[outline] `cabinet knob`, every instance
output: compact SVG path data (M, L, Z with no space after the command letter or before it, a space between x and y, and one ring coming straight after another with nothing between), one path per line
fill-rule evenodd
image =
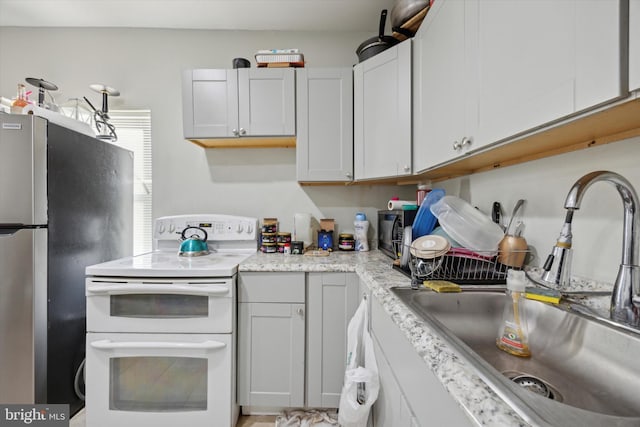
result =
M406 165L403 168L404 172L409 172L410 170L410 166Z
M350 179L352 178L352 174L351 172L347 172L345 175L346 177Z
M457 151L458 150L462 149L463 147L467 145L471 145L472 141L472 138L470 137L463 137L461 141L454 141L453 145L453 149Z
M302 308L298 308L297 310L297 314L302 317L304 317L304 309Z
M244 135L246 134L246 130L244 128L240 128L240 135Z
M234 136L238 136L239 134L237 129L232 129L232 132Z

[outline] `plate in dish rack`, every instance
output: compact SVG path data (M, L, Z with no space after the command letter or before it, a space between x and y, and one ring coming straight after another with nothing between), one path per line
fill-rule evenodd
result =
M445 191L442 189L432 189L427 195L423 201L415 217L412 228L412 237L414 240L418 238L429 234L433 231L437 219L430 209L431 205L437 202L445 196Z

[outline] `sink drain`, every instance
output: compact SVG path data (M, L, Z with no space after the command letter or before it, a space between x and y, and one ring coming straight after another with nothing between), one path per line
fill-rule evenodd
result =
M552 394L549 388L545 383L538 379L530 376L523 375L512 378L512 381L524 388L534 393L541 395L541 396L550 398Z
M529 374L517 372L504 372L503 374L516 384L531 392L550 399L562 402L562 397L559 392L548 383L535 376Z

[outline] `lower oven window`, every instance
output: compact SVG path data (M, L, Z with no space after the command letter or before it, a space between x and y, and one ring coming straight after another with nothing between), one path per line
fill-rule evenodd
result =
M157 294L126 294L124 295L113 295L110 299L110 312L112 317L161 318L185 318L208 317L208 310L209 296L187 295Z
M184 357L122 357L110 359L110 401L109 406L111 410L143 412L177 412L207 410L207 359Z

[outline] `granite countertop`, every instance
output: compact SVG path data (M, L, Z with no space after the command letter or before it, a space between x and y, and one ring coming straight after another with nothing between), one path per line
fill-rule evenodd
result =
M374 297L399 327L426 364L425 368L430 369L471 420L477 425L490 426L528 426L529 424L522 418L479 377L476 370L462 358L432 329L401 302L388 288L396 286L410 286L410 279L401 273L393 269L391 259L377 250L367 252L334 252L324 257L257 253L239 265L239 272L263 272L286 271L321 272L355 272L371 291Z

